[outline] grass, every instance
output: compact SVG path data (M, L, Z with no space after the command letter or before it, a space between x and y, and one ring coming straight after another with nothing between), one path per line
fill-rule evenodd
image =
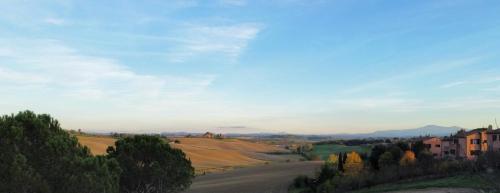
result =
M466 175L461 175L450 177L438 179L433 179L419 180L410 182L406 182L386 184L376 186L351 192L349 193L374 193L394 191L398 191L415 189L436 188L465 188L478 189L485 190L489 192L495 189L495 184L490 180L486 180L484 175L474 174L468 174Z
M330 154L337 154L341 152L350 152L354 151L358 153L364 153L368 154L370 152L371 148L368 146L350 146L334 144L322 144L320 145L314 145L313 154L320 156L322 160L326 160Z

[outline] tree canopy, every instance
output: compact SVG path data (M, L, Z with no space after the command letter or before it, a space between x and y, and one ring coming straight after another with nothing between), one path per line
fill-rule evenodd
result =
M3 116L0 119L0 167L0 192L38 192L65 193L70 192L74 193L103 192L109 193L118 192L118 177L120 173L120 168L115 160L92 156L87 148L80 145L75 137L70 136L66 131L62 130L57 120L46 114L38 115L30 111L24 111L15 115Z
M108 158L113 158L117 160L123 170L120 180L120 192L125 193L133 192L152 193L159 193L178 192L188 188L194 175L194 171L190 160L186 159L185 155L181 150L172 148L162 139L156 136L136 135L136 136L124 138L116 141L115 144L116 147L108 147Z

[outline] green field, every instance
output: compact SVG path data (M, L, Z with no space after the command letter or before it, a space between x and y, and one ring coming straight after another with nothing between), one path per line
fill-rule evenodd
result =
M364 153L369 154L370 150L371 152L371 147L369 146L350 146L334 144L322 144L320 145L314 145L313 152L313 154L318 155L324 160L327 159L330 154L337 154L341 152L350 152L354 151L360 153Z
M496 185L494 184L497 179L491 176L482 175L474 174L468 174L438 179L434 179L420 180L410 182L396 183L374 186L374 187L351 192L349 193L374 193L394 191L401 191L414 189L435 188L464 188L479 189L488 192L496 192L495 188Z

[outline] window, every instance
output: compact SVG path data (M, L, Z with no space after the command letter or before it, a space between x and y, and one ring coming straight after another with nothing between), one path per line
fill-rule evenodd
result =
M431 145L429 144L425 144L425 147L428 149L432 148L431 147Z
M455 155L456 153L454 149L451 149L450 152L450 154Z
M448 151L444 151L444 154L447 155L450 153Z
M470 151L470 154L474 156L480 155L481 153L481 151L479 150L474 150Z
M493 141L497 141L497 137L499 136L496 135L492 135Z
M453 142L454 144L458 144L458 139L454 139Z
M470 144L480 144L480 139L471 139L470 142Z
M436 144L435 147L440 147L440 144Z

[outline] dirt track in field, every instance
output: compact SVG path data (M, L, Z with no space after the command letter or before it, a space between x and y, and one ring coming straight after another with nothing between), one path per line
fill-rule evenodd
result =
M189 190L184 193L286 193L289 185L295 177L301 174L312 175L318 170L322 163L323 162L292 162L290 163L279 163L233 170L222 173L214 173L196 177Z

